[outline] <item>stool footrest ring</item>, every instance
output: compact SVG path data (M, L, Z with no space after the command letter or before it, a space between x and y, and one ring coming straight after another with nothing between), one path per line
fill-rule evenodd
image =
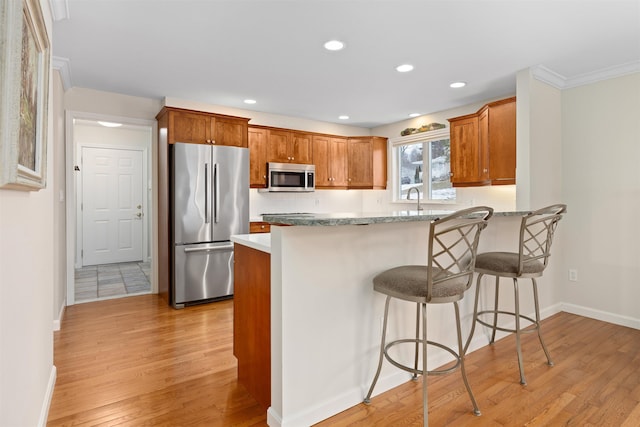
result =
M395 345L404 344L416 344L423 345L423 339L408 339L400 339L389 342L384 349L384 356L390 363L398 368L416 375L423 374L423 371L400 363L395 360L388 354L388 350ZM450 373L458 369L462 360L456 351L442 344L428 340L426 344L438 347L448 352L453 355L456 361L455 365L449 368L437 370L431 370L427 371L427 375L442 375Z
M477 313L478 317L476 319L477 322L483 325L492 329L494 328L494 325L480 319L479 316L485 314L501 314L513 316L515 318L516 314L514 312L510 312L499 310L485 310ZM537 331L539 327L536 321L530 317L520 314L519 317L532 323L525 328L520 328L520 333L532 333ZM507 328L496 325L495 329L500 331L512 333L517 333L516 329ZM531 329L525 329L531 326L535 327Z

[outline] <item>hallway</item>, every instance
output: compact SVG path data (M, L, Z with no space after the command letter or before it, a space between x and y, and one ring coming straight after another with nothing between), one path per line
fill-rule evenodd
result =
M109 299L132 295L147 294L151 292L150 279L150 262L128 262L126 263L108 264L89 266L83 267L75 270L75 302L78 303Z

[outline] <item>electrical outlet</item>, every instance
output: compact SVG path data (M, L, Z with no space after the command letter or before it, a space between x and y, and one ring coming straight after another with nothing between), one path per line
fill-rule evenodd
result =
M569 281L572 281L577 282L578 280L578 271L575 269L569 269L568 273Z

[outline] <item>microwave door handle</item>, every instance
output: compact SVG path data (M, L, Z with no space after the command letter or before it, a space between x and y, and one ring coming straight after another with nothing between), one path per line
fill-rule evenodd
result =
M217 162L214 166L213 181L214 179L214 192L215 190L214 199L214 222L218 224L218 218L220 199L219 177L218 176L218 166Z

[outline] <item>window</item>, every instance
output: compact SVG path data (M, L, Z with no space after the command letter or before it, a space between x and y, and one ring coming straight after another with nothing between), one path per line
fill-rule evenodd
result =
M450 151L449 128L435 131L412 135L408 137L400 138L393 142L395 163L395 190L396 200L407 200L407 195L411 188L416 188L420 193L420 199L436 201L456 201L456 190L452 187L450 179ZM417 191L411 191L408 199L415 200L418 196Z

